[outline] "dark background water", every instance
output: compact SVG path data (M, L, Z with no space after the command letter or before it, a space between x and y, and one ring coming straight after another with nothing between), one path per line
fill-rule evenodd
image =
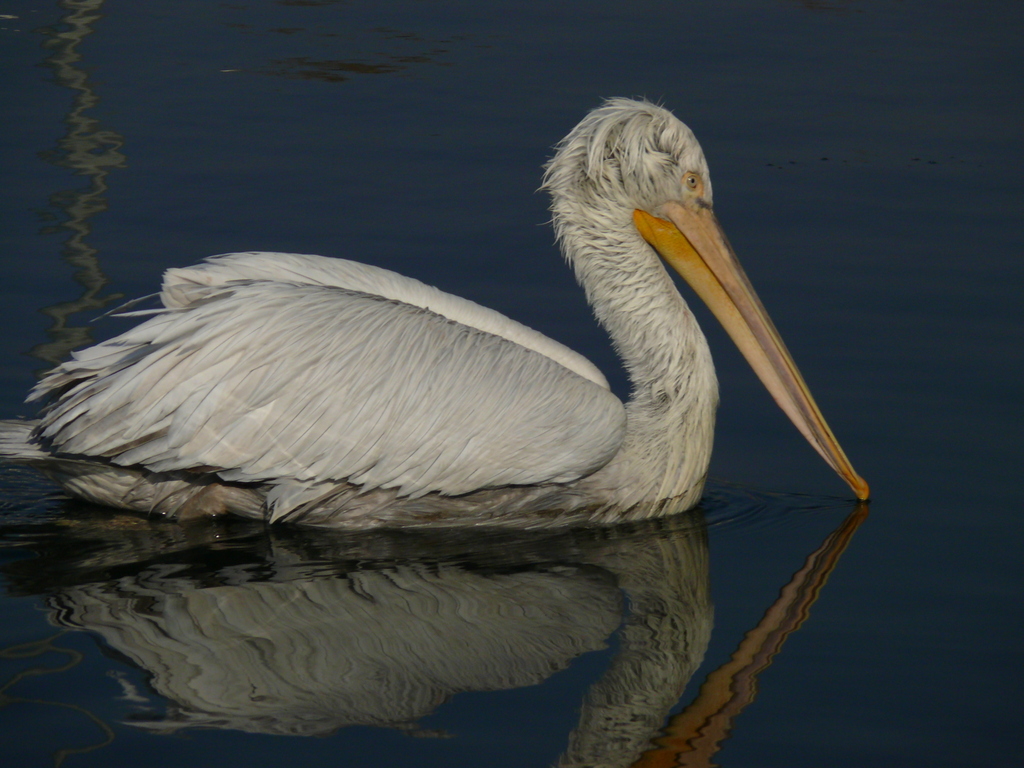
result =
M1024 346L1022 228L1024 6L1015 2L746 1L705 3L332 2L323 0L1 2L2 102L0 416L32 413L20 402L40 371L81 343L117 332L117 322L91 323L113 299L152 293L163 270L223 251L261 249L344 256L391 268L497 309L587 354L624 395L625 377L552 243L544 196L535 192L549 148L604 96L631 95L660 100L694 129L710 162L718 216L846 451L874 490L871 510L805 622L759 679L756 700L743 711L717 760L735 766L1019 765L1024 518L1021 507ZM352 727L316 740L207 729L163 738L126 725L120 678L143 687L147 676L86 632L70 632L56 642L84 656L65 672L16 678L33 664L58 668L66 656L1 657L0 727L7 765L48 765L58 749L96 744L106 737L85 710L114 730L108 745L66 758L66 765L314 765L548 765L563 749L584 692L612 662L617 640L530 688L456 694L423 723L455 737L417 740L388 728ZM712 345L722 387L708 530L715 626L704 662L678 706L690 701L707 673L724 663L802 562L850 510L845 489L786 421L707 312L697 308ZM45 484L10 471L3 475L5 557L12 562L37 554L40 568L51 568L81 543L58 524L60 503ZM0 648L52 635L47 604L60 585L40 579L12 583L0 604Z

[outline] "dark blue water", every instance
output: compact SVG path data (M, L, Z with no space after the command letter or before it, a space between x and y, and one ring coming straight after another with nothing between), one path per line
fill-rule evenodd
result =
M655 762L688 740L721 766L1007 766L1021 763L1022 450L1024 347L1022 227L1024 144L1019 2L522 3L269 1L144 3L0 1L3 116L0 198L0 416L32 413L21 401L39 373L74 347L118 332L117 321L91 322L115 300L153 292L162 271L214 253L255 248L351 257L403 272L498 309L587 354L624 395L625 377L553 245L538 179L551 146L604 96L643 95L663 102L695 130L711 165L717 214L847 453L874 489L869 517L842 525L854 509L843 486L790 426L707 313L696 307L711 342L723 390L711 487L700 516L598 538L584 531L543 540L336 537L227 524L186 530L72 505L20 470L0 474L0 735L5 765L160 765L543 766L605 749L605 765L630 765L592 716L602 694L626 702L608 722L634 714L652 736L667 724ZM402 593L482 607L475 631L381 655L369 651L439 632L422 611L394 600ZM721 740L686 738L686 713L720 726ZM253 634L287 609L289 619L261 641Z

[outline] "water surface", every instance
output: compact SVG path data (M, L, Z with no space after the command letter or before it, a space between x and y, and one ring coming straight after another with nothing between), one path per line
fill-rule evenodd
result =
M223 251L258 249L342 255L397 270L498 309L587 354L625 396L625 377L553 245L543 196L535 193L549 148L604 96L643 95L661 101L695 129L711 165L719 217L844 447L875 493L870 513L853 535L847 491L786 421L707 312L695 307L710 340L723 390L711 488L699 514L641 531L574 532L536 541L332 537L227 524L184 530L67 503L23 471L1 473L0 738L11 765L344 764L545 766L606 750L609 764L665 726L645 761L674 760L681 743L716 750L708 759L725 766L1018 765L1021 595L1022 274L1021 9L1019 3L845 2L607 3L227 2L0 1L4 72L0 253L0 416L32 413L21 401L39 373L78 345L117 333L118 321L92 322L115 301L153 292L163 270ZM642 728L615 739L592 719L608 691L627 691ZM444 635L451 613L395 606L401 586L430 606L477 606L475 633ZM374 635L353 594L378 607L378 624L438 640L432 653ZM646 647L635 633L655 617L678 619ZM288 609L296 638L271 633L269 616ZM696 713L721 729L722 739L693 740ZM367 668L342 674L360 637ZM308 663L288 671L278 664L291 655ZM662 573L638 578L623 563Z

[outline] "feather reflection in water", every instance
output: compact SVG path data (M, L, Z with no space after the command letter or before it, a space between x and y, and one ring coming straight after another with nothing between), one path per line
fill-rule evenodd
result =
M628 608L616 656L602 678L592 686L561 764L626 766L646 748L701 660L710 634L706 539L699 514L686 515L605 529L536 533L446 531L343 533L243 528L250 540L219 543L212 536L239 526L176 526L121 517L128 530L115 531L108 516L82 528L76 545L62 544L53 554L64 559L43 578L55 579L49 602L56 624L91 631L149 675L151 688L169 702L163 716L133 716L132 723L158 732L198 726L277 734L322 735L354 723L417 730L417 722L456 692L506 689L539 683L583 653L601 648L623 621L624 597ZM35 578L49 570L38 560L28 567ZM78 563L67 561L69 551L81 554Z

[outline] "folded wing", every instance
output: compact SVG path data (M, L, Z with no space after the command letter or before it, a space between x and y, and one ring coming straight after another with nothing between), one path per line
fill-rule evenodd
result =
M42 380L32 397L52 397L38 434L60 453L102 457L122 466L137 465L155 471L190 470L214 472L226 481L286 484L350 482L368 488L391 488L411 497L433 492L456 495L490 487L572 481L600 469L618 451L626 419L621 402L587 372L590 363L574 353L583 375L545 353L493 332L459 322L422 306L298 274L283 278L245 267L244 255L233 255L239 264L225 275L197 278L205 266L168 273L163 295L166 308L125 334L77 353ZM284 254L252 254L263 259L279 255L313 266L334 260ZM558 349L569 350L525 328Z

